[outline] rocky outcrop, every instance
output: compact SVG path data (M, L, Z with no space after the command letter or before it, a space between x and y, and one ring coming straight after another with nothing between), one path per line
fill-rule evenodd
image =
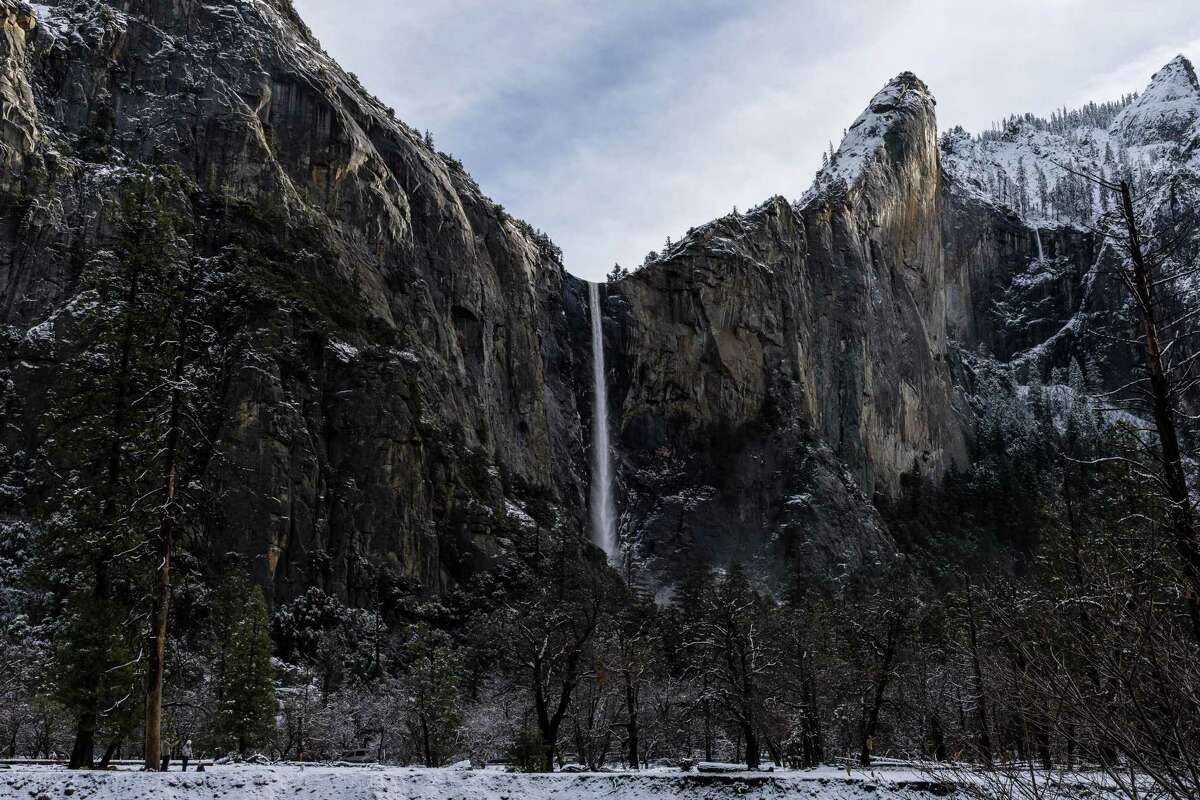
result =
M626 459L626 533L649 561L681 565L689 553L716 560L760 560L783 572L783 565L858 563L865 554L885 552L887 538L869 503L873 494L895 495L906 472L932 478L966 457L963 437L952 408L953 390L948 360L941 182L933 99L919 79L904 73L877 95L815 187L797 206L779 197L743 215L732 215L694 231L657 261L610 288L607 305L613 320L610 346L619 351L614 407L621 420L620 450Z
M0 0L0 189L12 189L12 176L20 174L24 166L24 160L32 151L38 137L38 117L25 67L28 58L27 41L37 24L32 7L14 0Z
M1195 128L1200 117L1200 82L1190 61L1180 54L1152 76L1149 86L1112 123L1112 133L1122 143L1130 147L1159 142L1186 146L1192 144L1196 133Z
M933 99L920 81L907 73L890 82L872 101L807 194L794 206L778 198L744 215L726 217L692 232L661 258L609 288L610 347L619 352L614 410L621 418L626 538L654 572L669 575L693 556L719 561L734 558L763 563L760 572L782 576L888 552L869 498L894 499L909 475L935 481L951 466L969 467L972 421L965 397L975 384L964 349L1006 366L1018 382L1062 381L1068 368L1078 364L1090 385L1114 389L1136 370L1136 353L1105 332L1120 327L1128 302L1109 265L1113 255L1090 225L1108 201L1076 173L1138 169L1141 189L1165 206L1192 196L1200 93L1190 64L1181 56L1155 75L1147 92L1123 105L1091 107L1053 124L1022 117L999 137L977 139L955 130L938 141ZM793 513L810 496L825 510L855 495L859 513L795 523ZM830 463L846 467L841 489L810 490L816 475L837 475ZM814 444L833 459L808 460Z
M226 411L202 483L206 516L199 524L215 571L234 556L283 598L316 584L353 602L367 602L393 584L438 592L467 577L505 547L514 525L542 525L565 536L582 528L586 480L562 303L564 274L559 253L547 239L494 206L452 157L437 153L321 51L286 3L52 3L37 12L4 0L3 125L8 188L0 205L0 319L7 327L5 362L10 382L4 439L9 458L34 459L40 434L37 412L64 350L65 314L93 255L110 246L117 199L138 165L174 165L194 188L172 202L196 227L190 242L200 258L237 246L264 291L245 355L232 369L218 399Z

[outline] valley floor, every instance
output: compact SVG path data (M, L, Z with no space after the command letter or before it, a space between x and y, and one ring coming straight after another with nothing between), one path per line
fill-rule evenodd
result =
M566 800L650 800L684 798L688 800L805 798L812 800L909 800L938 797L967 798L966 792L954 792L928 775L913 769L841 770L833 768L765 773L701 774L665 769L639 772L530 774L510 773L493 769L429 769L373 766L225 765L208 767L205 773L145 773L130 769L105 772L72 772L61 768L18 764L0 772L0 800L284 800Z

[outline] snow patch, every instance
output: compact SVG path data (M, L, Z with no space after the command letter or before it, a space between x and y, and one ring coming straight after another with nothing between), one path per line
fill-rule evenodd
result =
M523 508L511 500L505 498L505 510L506 516L514 520L522 527L528 529L532 529L536 528L536 522Z
M330 346L336 358L343 363L350 363L359 357L359 349L345 342L334 340L330 340Z
M858 180L884 147L886 134L906 116L917 113L927 112L935 103L924 83L911 73L904 72L888 83L871 101L867 108L849 128L837 151L818 174L813 186L801 200L801 206L834 187L850 187Z

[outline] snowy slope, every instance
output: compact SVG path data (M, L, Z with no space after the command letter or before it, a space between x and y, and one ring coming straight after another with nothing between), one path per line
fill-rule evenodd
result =
M1129 177L1139 189L1159 187L1182 172L1196 173L1200 168L1197 140L1200 135L1200 89L1191 63L1179 55L1153 76L1144 93L1125 100L1057 114L1049 121L1026 115L1008 120L1000 131L975 137L956 127L941 137L943 167L955 188L972 197L1010 209L1034 227L1089 226L1112 204L1113 198L1073 172L1084 172L1111 180Z
M1124 109L1111 126L1110 133L1123 144L1131 146L1145 145L1156 142L1176 142L1195 136L1195 127L1200 115L1200 84L1192 65L1183 55L1175 58L1152 77L1150 85L1134 102Z
M1090 379L1112 389L1124 382L1133 356L1112 341L1112 327L1128 310L1128 295L1110 276L1115 253L1102 231L1112 224L1119 200L1116 192L1097 185L1088 175L1113 183L1129 181L1143 225L1151 235L1163 224L1172 225L1188 207L1200 207L1200 83L1189 60L1179 55L1154 74L1142 93L1073 110L1061 109L1046 120L1029 114L1011 117L993 130L975 136L957 126L939 136L939 151L947 195L955 209L991 208L1000 239L1016 243L988 271L975 319L991 318L995 328L988 345L1004 361L1045 381L1053 368L1066 368L1071 359L1091 362ZM1183 302L1200 301L1200 284L1190 270L1179 270L1172 291ZM1200 249L1198 237L1181 251ZM1042 251L1042 240L1054 243Z

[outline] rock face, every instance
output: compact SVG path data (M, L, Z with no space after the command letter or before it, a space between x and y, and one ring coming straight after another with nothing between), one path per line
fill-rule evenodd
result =
M0 117L0 168L4 169L0 177L0 188L10 188L12 176L19 174L23 168L25 159L34 149L38 137L37 116L31 87L23 66L27 56L27 37L37 24L31 8L6 0L0 3L0 108L4 109Z
M1091 106L1049 122L1018 117L1000 137L971 138L959 130L937 137L933 98L910 73L892 80L871 102L813 186L795 205L778 198L744 215L727 217L695 230L656 261L608 289L612 347L619 352L616 408L620 410L626 496L624 535L651 573L669 576L690 558L755 560L764 574L786 580L808 565L854 564L889 551L868 497L895 497L907 476L937 480L952 465L967 469L972 420L963 396L975 383L961 351L982 352L1021 382L1051 381L1077 364L1092 384L1112 389L1127 381L1137 366L1136 352L1094 332L1112 331L1129 309L1125 293L1107 267L1113 256L1092 226L1113 202L1073 172L1129 177L1151 197L1147 213L1197 195L1200 155L1200 92L1190 62L1179 56L1153 77L1147 92L1118 104Z
M436 152L321 52L284 0L213 5L194 2L53 3L39 8L0 0L3 182L0 210L0 321L9 326L4 359L12 385L4 436L10 453L36 453L39 405L56 369L56 338L68 327L61 312L78 288L89 257L109 245L116 195L137 163L176 165L197 187L182 210L199 222L194 244L201 256L235 243L253 253L267 297L247 352L223 391L228 416L203 483L211 492L203 527L216 563L233 551L280 597L317 585L359 602L386 580L439 591L487 563L512 525L540 524L578 530L583 519L586 478L562 305L564 274L558 252L547 239L495 208L453 159ZM538 503L555 514L523 511Z
M654 562L685 564L688 556L759 558L766 564L794 563L795 554L816 548L829 564L840 546L851 545L858 555L884 545L862 495L895 493L905 472L936 477L952 462L965 463L966 449L952 410L952 384L947 354L941 184L933 100L920 80L906 73L887 85L872 101L815 189L796 206L778 197L762 206L694 230L654 264L611 287L608 300L616 326L621 445L628 460L629 523L626 530Z
M213 455L196 480L206 493L201 527L214 570L233 559L249 566L279 600L316 585L351 602L366 602L390 586L441 592L489 565L517 527L586 538L588 476L585 428L592 404L587 286L568 275L550 240L491 203L452 157L439 153L323 53L286 0L55 2L36 6L0 0L0 363L5 379L2 443L10 468L36 460L43 435L39 412L72 339L72 302L95 257L111 247L118 195L142 167L176 170L192 187L169 201L194 224L195 256L244 251L263 294L248 345L219 391L222 425L213 434ZM1101 246L1077 221L1054 220L1025 180L1017 202L995 186L998 170L1051 169L1045 130L1016 130L1008 141L937 136L934 101L921 81L906 73L887 84L852 128L834 160L796 204L780 198L696 228L654 263L602 289L623 540L648 588L666 584L691 560L752 562L766 579L781 585L798 573L828 573L887 556L895 549L872 498L896 495L907 475L935 478L969 459L955 348L979 349L1042 374L1073 359L1085 320L1115 303L1095 272ZM1195 159L1195 76L1184 59L1162 71L1141 101L1113 111L1103 136L1160 170ZM28 499L53 487L24 485L7 494L7 513L27 513ZM1079 165L1092 155L1076 136L1069 155Z

